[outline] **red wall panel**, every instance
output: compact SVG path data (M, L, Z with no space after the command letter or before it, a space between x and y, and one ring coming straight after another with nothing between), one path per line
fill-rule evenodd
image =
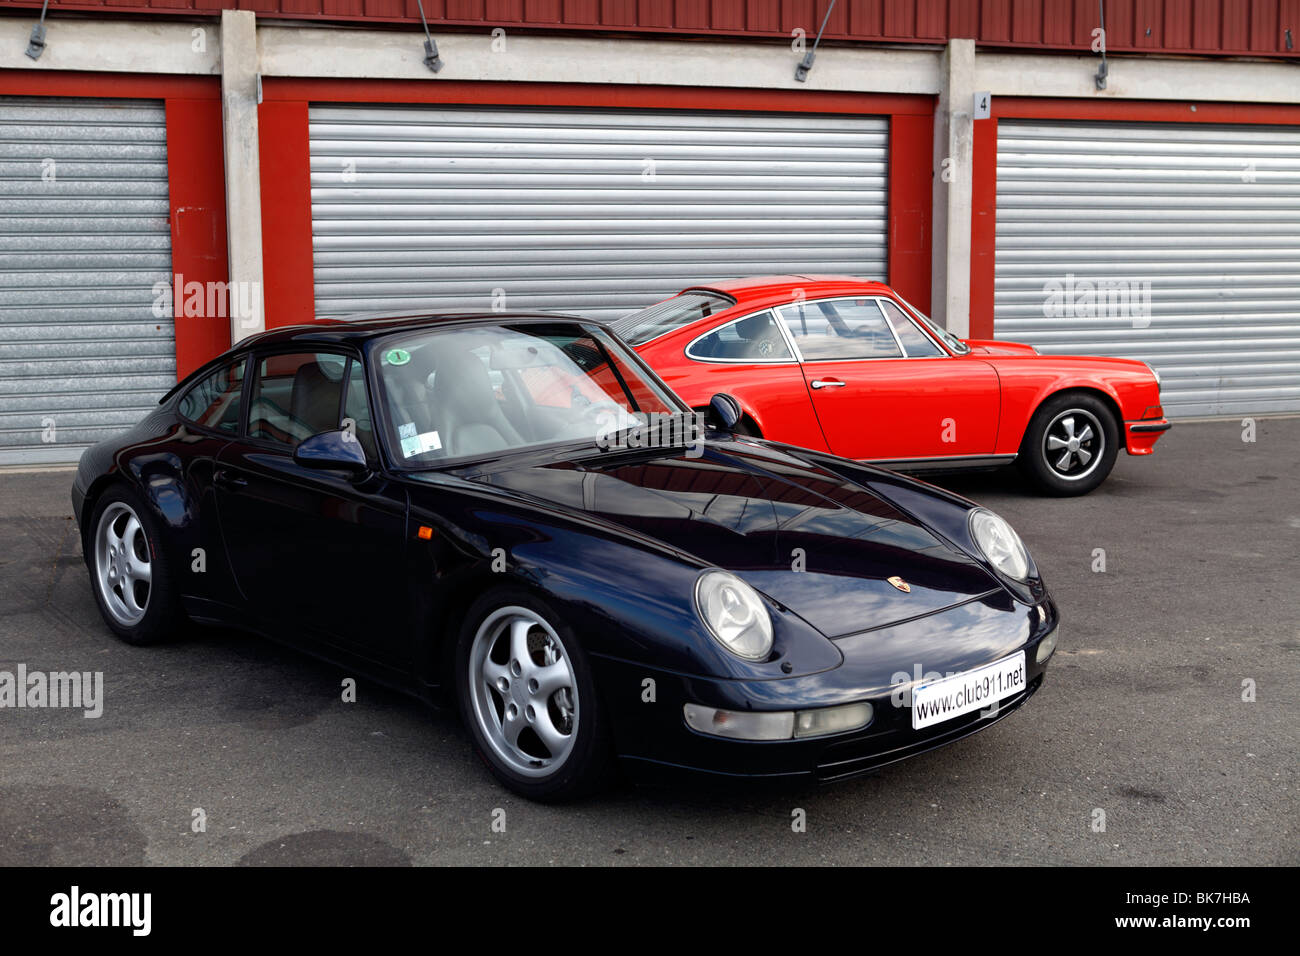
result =
M498 26L524 29L775 38L786 38L797 27L814 37L831 0L425 0L425 12L434 30L483 30ZM1088 50L1100 19L1096 0L838 0L825 29L825 41L937 43L955 37L972 38L985 45L1080 51ZM1300 58L1300 0L1105 0L1108 51L1269 55ZM63 10L134 12L167 15L215 14L222 9L249 9L267 16L359 22L415 24L419 20L416 0L50 0L53 17ZM10 8L38 9L42 0L6 0ZM1292 30L1292 50L1286 47L1285 30Z
M562 16L562 0L526 0L522 19L528 22L541 25L549 25L561 22Z
M1134 16L1135 47L1141 49L1157 48L1161 46L1163 35L1163 0L1136 0Z
M1043 25L1042 40L1043 44L1053 46L1069 46L1073 41L1073 5L1070 0L1043 0Z
M1222 11L1220 0L1193 0L1192 17L1192 46L1199 50L1211 50L1218 47L1220 40L1220 24Z
M1037 43L1042 36L1043 25L1042 20L1042 4L1036 0L1015 0L1011 9L1011 18L1012 40L1017 43Z
M308 111L305 101L280 101L267 98L258 109L263 258L263 289L266 328L272 328L312 322L314 318L314 286Z
M1012 41L1011 20L1011 0L982 0L979 37L990 43L1005 43Z
M183 315L181 284L223 282L229 280L222 138L222 106L215 96L203 99L171 98L166 99L169 193L173 273L176 277L173 295L177 373L178 380L230 346L230 319L228 315L194 317Z
M1272 48L1279 34L1277 26L1278 21L1279 7L1269 3L1250 7L1250 37L1249 44L1252 51L1265 52Z
M761 33L773 33L780 32L781 24L781 0L748 0L746 7L747 12L746 25L746 30Z
M934 132L933 115L893 114L890 123L888 226L888 247L889 283L925 313L930 311L932 258L933 140Z
M710 5L710 25L713 29L729 32L743 33L747 28L747 8L745 0L726 0L726 2L717 2ZM637 25L639 21L634 19L625 25Z
M702 30L708 30L710 23L710 9L708 4L698 2L698 0L675 0L674 11L674 23L677 29L689 31Z
M636 0L601 0L598 22L604 26L615 27L633 26L637 24L637 5ZM730 1L734 7L734 0Z
M600 0L564 0L562 15L563 21L567 25L600 25ZM450 11L446 14L448 20L454 19Z
M993 339L994 313L994 263L996 227L997 118L990 118L974 122L971 243L969 331L972 338Z
M1250 6L1247 0L1222 0L1221 35L1220 39L1223 49L1250 49Z
M916 18L914 35L916 39L924 41L931 40L941 40L947 36L946 9L946 0L916 0ZM901 4L906 0L899 0Z
M981 16L980 3L963 0L948 0L948 30L946 34L946 38L978 38L980 34Z
M850 33L848 5L838 3L831 7L829 0L818 0L814 7L814 35L825 19L826 24L824 37L846 36ZM869 22L876 24L876 32L878 36L881 22L883 0L864 0L864 12Z
M905 0L885 0L882 11L882 21L879 31L882 36L901 38L915 36L917 31L917 18L920 12L916 3ZM857 24L850 24L852 32L859 35L871 35L868 31L872 24L859 28Z
M1105 4L1105 22L1107 49L1131 49L1135 46L1134 33L1134 0L1108 0Z
M673 24L673 7L672 0L640 0L639 7L638 21L646 27L657 28L671 28Z

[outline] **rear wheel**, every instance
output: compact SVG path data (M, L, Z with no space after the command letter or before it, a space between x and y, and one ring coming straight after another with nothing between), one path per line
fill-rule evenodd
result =
M602 783L609 765L608 736L587 658L571 629L548 606L525 591L501 588L482 597L467 613L457 648L457 689L462 716L473 737L477 749L494 775L511 790L536 801L556 802L584 795Z
M1070 496L1086 494L1101 484L1110 472L1118 453L1119 427L1113 412L1099 397L1083 393L1068 393L1049 399L1035 412L1023 439L1018 461L1023 472L1045 493L1057 496Z
M92 511L86 543L90 549L87 561L94 595L104 620L115 634L125 642L136 645L152 644L175 635L184 620L160 546L156 520L134 492L124 487L108 489L97 501Z

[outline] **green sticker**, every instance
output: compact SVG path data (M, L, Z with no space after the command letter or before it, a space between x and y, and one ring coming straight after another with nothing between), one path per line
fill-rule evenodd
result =
M410 353L403 349L395 348L389 350L384 357L385 362L390 365L397 366L407 364L410 360Z

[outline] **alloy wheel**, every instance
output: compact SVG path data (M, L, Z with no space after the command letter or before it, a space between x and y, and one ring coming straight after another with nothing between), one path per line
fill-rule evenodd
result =
M476 632L469 654L469 684L473 715L490 749L512 771L533 778L547 777L560 769L573 749L579 718L579 703L573 665L556 631L535 611L513 605L495 611L484 620Z
M96 580L104 606L115 621L121 626L132 627L141 621L147 612L152 586L152 567L148 541L143 527L135 511L125 502L117 501L109 505L101 515L95 534L95 556Z

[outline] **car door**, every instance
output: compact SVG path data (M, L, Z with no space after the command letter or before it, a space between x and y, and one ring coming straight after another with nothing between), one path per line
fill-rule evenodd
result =
M997 374L986 362L947 354L890 300L880 297L843 297L792 303L777 310L798 351L806 386L830 451L847 458L890 461L987 455L993 453L999 410Z
M781 442L821 450L827 447L806 389L798 362L771 309L764 310L732 320L694 339L684 350L689 363L681 373L667 372L660 377L693 406L705 407L713 395L720 392L730 393L759 418L763 434Z
M184 447L186 485L198 520L193 536L198 547L181 556L180 590L190 602L201 602L193 609L200 614L206 613L203 604L228 605L237 601L239 597L221 539L214 481L219 453L239 435L248 358L245 353L225 361L188 387L177 403L177 415L183 426L177 437ZM213 608L213 617L222 612Z
M214 479L223 537L236 582L251 612L271 626L334 644L377 661L400 665L410 657L408 608L403 562L407 503L405 491L374 468L365 476L302 467L293 461L294 446L309 435L343 426L360 442L372 462L379 462L361 358L337 352L258 352L252 366L246 420L241 436L221 451Z

